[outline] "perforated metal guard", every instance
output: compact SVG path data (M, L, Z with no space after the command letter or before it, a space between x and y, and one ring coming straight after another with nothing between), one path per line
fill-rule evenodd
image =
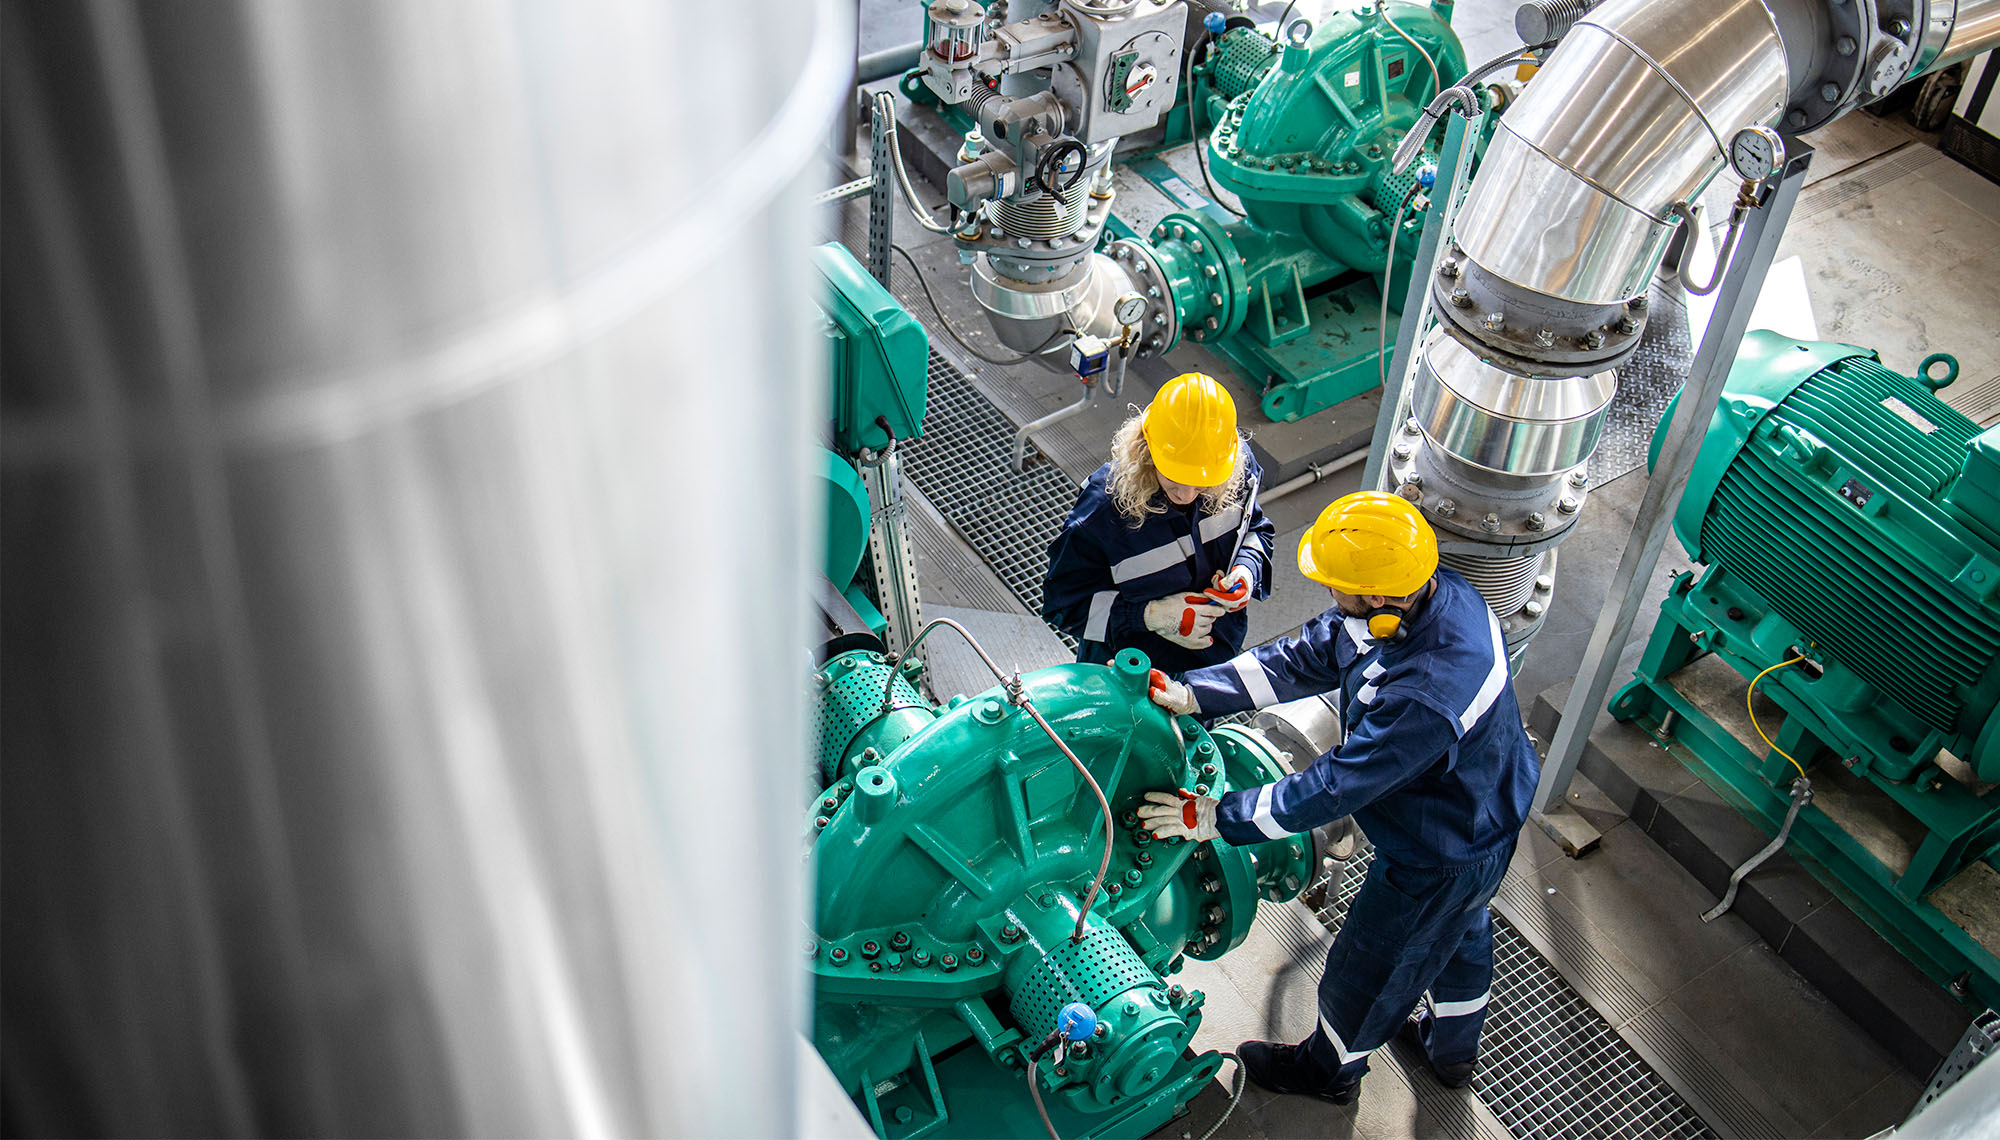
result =
M1634 354L1618 368L1618 384L1597 448L1588 465L1591 486L1600 485L1644 465L1653 435L1666 405L1685 383L1692 356L1689 322L1684 302L1677 290L1655 283L1650 290L1649 317Z
M1058 1012L1069 1002L1080 1001L1097 1010L1106 1010L1113 999L1133 988L1157 983L1157 976L1144 965L1125 938L1114 930L1100 928L1088 932L1080 943L1063 939L1011 994L1011 1010L1017 1022L1038 1034L1055 1027Z
M1514 1136L1556 1140L1708 1140L1716 1134L1497 912L1493 918L1495 966L1488 1016L1481 1039L1480 1063L1470 1087ZM1337 880L1325 885L1326 902L1316 913L1327 929L1337 932L1363 880L1373 851L1363 851L1336 867Z
M929 403L924 436L903 446L904 472L986 562L1031 613L1039 613L1048 547L1075 502L1079 488L1059 469L1042 464L1018 475L1011 468L1010 447L1015 424L976 388L967 374L933 349L929 361Z
M814 704L822 779L829 784L834 779L839 764L849 745L858 733L882 714L884 688L889 682L890 669L885 663L859 665L834 681ZM894 680L892 708L925 707L920 695L902 676Z

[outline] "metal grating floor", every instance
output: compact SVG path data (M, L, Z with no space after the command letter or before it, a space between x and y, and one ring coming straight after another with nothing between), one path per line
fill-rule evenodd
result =
M1496 911L1492 998L1482 1038L1481 1062L1470 1087L1514 1137L1553 1140L1711 1140L1716 1134ZM1316 884L1328 900L1315 912L1328 930L1337 932L1373 858L1371 850L1336 865L1337 883Z
M1047 566L1048 548L1074 504L1079 488L1061 469L1049 463L1031 464L1024 475L1012 471L1009 450L1016 425L976 388L970 376L932 348L929 365L929 404L923 436L902 446L906 474L1030 611L1039 615L1043 575Z

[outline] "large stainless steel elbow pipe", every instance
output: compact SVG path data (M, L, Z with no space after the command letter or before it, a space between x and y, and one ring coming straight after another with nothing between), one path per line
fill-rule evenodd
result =
M1610 367L1636 347L1642 321L1630 315L1625 303L1645 291L1675 224L1673 207L1694 199L1722 165L1730 135L1748 124L1774 122L1784 111L1788 80L1785 50L1776 23L1761 0L1729 0L1720 4L1659 4L1641 0L1612 0L1577 23L1501 123L1463 207L1455 233L1459 263L1442 266L1434 284L1448 328L1470 343L1505 354L1532 375L1571 375Z

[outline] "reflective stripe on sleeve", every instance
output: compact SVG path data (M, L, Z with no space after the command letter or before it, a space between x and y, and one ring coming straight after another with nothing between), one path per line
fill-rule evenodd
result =
M1112 606L1117 597L1117 591L1099 591L1092 596L1084 629L1084 640L1101 643L1108 640L1108 626Z
M1504 640L1497 619L1487 610L1493 653L1493 659L1488 674L1469 707L1458 717L1462 728L1468 731L1492 706L1510 677Z
M1245 694L1250 697L1254 708L1264 708L1279 703L1270 677L1253 653L1246 651L1233 658L1230 663L1236 672Z
M1274 784L1265 784L1259 789L1251 819L1252 823L1269 839L1281 839L1291 834L1274 819Z

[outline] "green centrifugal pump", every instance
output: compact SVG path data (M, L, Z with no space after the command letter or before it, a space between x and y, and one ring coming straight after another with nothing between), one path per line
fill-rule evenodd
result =
M1783 711L1774 743L1813 773L1816 803L1801 814L1791 842L1825 880L1934 977L2000 1007L2000 961L1933 903L1955 893L2000 888L1992 863L2000 849L2000 758L2000 428L1984 431L1935 395L1958 374L1956 362L1941 354L1927 359L1914 379L1889 370L1868 350L1754 332L1744 341L1676 515L1675 532L1703 572L1677 578L1634 680L1611 703L1619 719L1639 718L1724 795L1773 830L1787 808L1793 765L1774 751L1748 747L1740 693L1727 713L1739 726L1734 734L1692 696L1704 686L1675 679L1706 656L1722 660L1747 679L1767 672L1756 690ZM1862 805L1869 827L1836 817L1841 797L1866 786L1817 762L1861 777L1894 805ZM1890 832L1906 838L1900 851L1879 839Z
M1287 772L1287 756L1254 730L1232 725L1209 731L1150 702L1146 656L1128 649L1109 666L1066 664L1017 676L985 693L934 707L916 691L910 666L861 649L832 656L816 673L819 792L806 817L817 899L808 951L816 992L814 1044L881 1137L1045 1135L1028 1083L1031 1055L1056 1030L1059 1010L1080 1002L1096 1014L1096 1033L1034 1063L1039 1091L1056 1133L1067 1138L1146 1135L1180 1112L1219 1068L1220 1055L1188 1052L1204 997L1167 980L1187 958L1212 959L1242 943L1261 899L1289 899L1305 887L1320 855L1311 836L1292 836L1249 847L1155 841L1133 812L1146 791L1185 788L1214 793L1271 782ZM1100 891L1091 893L1107 848L1111 844Z
M1382 290L1387 288L1393 313L1400 307L1429 202L1422 190L1436 170L1428 155L1399 176L1390 170L1391 151L1432 97L1466 73L1464 51L1447 21L1449 7L1390 2L1384 17L1368 7L1329 12L1316 28L1294 21L1281 45L1253 27L1233 27L1217 36L1193 71L1188 111L1196 131L1206 133L1208 173L1241 201L1246 217L1227 221L1217 208L1191 208L1165 216L1126 258L1148 257L1173 295L1174 332L1218 349L1263 386L1262 408L1273 420L1292 421L1376 386ZM1490 107L1497 89L1481 89Z

